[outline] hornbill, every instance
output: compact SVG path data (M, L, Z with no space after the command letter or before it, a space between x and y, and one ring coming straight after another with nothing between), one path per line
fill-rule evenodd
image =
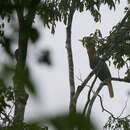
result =
M114 97L113 87L112 86L111 79L111 75L108 67L104 60L103 60L98 56L97 56L95 47L95 43L93 39L92 41L92 37L85 37L81 40L78 41L81 41L83 45L87 50L88 55L89 59L90 67L92 70L97 66L99 62L102 62L100 67L98 68L100 69L96 69L94 73L95 73L95 74L101 81L105 82L108 87L109 93L109 94L111 98Z

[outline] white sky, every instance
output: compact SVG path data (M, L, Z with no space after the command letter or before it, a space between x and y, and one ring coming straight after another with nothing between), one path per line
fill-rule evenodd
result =
M67 56L65 46L66 34L65 25L58 22L55 35L51 35L50 31L47 28L46 30L38 20L36 23L39 28L41 32L41 38L36 46L29 46L28 62L31 66L32 70L32 74L34 78L34 80L37 85L37 90L39 95L36 99L32 95L28 102L26 110L26 114L25 118L28 119L34 118L44 115L42 116L54 115L58 113L67 112L69 104L69 92L68 69ZM85 12L81 13L76 12L73 20L72 35L72 45L75 71L76 86L80 84L80 81L76 77L80 77L80 74L83 80L91 71L89 64L88 57L86 51L83 47L78 40L84 36L94 32L96 29L100 29L104 36L108 35L113 26L117 23L123 18L124 14L124 8L126 4L126 0L124 0L117 8L115 12L108 9L106 5L101 8L102 19L102 23L95 23L92 17L89 12ZM113 86L115 95L114 99L110 99L107 87L104 87L100 94L103 99L104 106L114 114L118 116L121 112L124 106L125 106L125 102L127 98L127 93L129 89L129 84L118 82L113 82ZM109 115L101 110L100 101L97 99L93 106L92 113L91 117L96 121L101 128L107 120ZM50 49L53 66L49 67L44 65L37 65L35 58L40 54L41 49ZM79 111L82 111L87 98L87 92L88 88L84 88L86 89L82 92L78 101L77 107ZM112 64L111 66L109 66L111 73L113 77L118 77L118 72ZM124 116L129 113L130 106L128 101L128 106L124 113ZM124 69L120 71L120 76L122 76L124 72ZM95 89L100 84L99 79L96 84Z

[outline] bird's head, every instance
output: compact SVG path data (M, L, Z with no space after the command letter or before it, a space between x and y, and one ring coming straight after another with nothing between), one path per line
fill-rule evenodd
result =
M90 48L94 48L95 46L95 42L93 38L94 37L82 37L84 38L79 40L83 45L85 47L88 49Z

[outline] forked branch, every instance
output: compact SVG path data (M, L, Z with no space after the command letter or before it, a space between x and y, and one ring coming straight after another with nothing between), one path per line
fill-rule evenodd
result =
M90 116L93 104L96 98L101 90L105 84L104 82L101 82L97 90L93 96L91 100L88 108L87 115L88 119L90 119Z
M83 111L83 115L85 115L85 113L89 104L90 100L91 93L95 83L97 78L97 76L95 76L95 79L93 81L91 86L90 87L88 94L87 102L86 103Z

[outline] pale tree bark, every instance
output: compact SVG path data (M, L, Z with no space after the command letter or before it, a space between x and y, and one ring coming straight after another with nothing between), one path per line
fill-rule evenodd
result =
M70 93L70 103L69 110L70 114L75 113L76 113L76 103L74 99L75 92L75 88L74 73L74 69L73 58L71 44L71 34L72 24L73 18L75 11L75 0L72 0L72 4L70 10L70 12L68 18L68 22L66 30L66 46L68 57L68 61L69 73L69 77Z

